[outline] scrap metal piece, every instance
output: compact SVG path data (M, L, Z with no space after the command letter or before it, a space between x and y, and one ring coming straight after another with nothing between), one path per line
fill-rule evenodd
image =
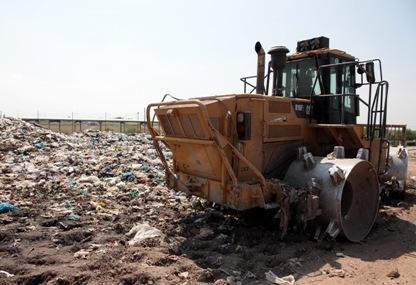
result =
M339 234L341 231L337 224L333 219L328 225L328 226L325 232L330 236L333 238L336 238Z

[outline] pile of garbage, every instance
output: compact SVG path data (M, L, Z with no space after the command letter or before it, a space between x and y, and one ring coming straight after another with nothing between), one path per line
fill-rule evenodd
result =
M170 190L165 187L164 169L149 135L143 133L130 136L120 133L89 131L67 135L59 133L14 118L1 118L0 123L0 190L0 209L2 213L22 210L31 216L40 215L44 218L63 217L67 220L78 221L84 217L116 217L120 215L131 216L133 212L143 220L151 220L154 225L165 228L166 221L157 214L157 209L169 205L174 207L178 206L182 209L189 208L189 202L183 193ZM59 221L60 228L68 229L67 221ZM171 159L172 155L168 149L163 148L166 157Z
M22 197L31 197L35 199L41 195L54 195L63 196L67 194L78 195L99 194L102 198L115 195L125 194L135 198L144 193L150 192L153 186L164 186L164 169L147 134L137 134L133 136L117 133L90 131L68 135L53 132L18 119L2 118L0 122L0 189L0 201L19 204ZM167 157L172 157L168 150L164 150Z
M126 251L127 267L134 258L125 247L146 246L143 242L153 239L169 238L169 244L164 243L164 247L173 247L180 242L174 237L184 230L178 228L177 222L194 211L192 205L196 200L166 187L164 169L151 140L149 135L141 134L130 136L120 133L89 131L67 135L59 133L14 118L0 118L0 229L0 268L12 284L37 280L48 280L62 270L61 266L70 255L73 259L71 265L83 267L78 259L86 259L96 263L101 272L90 270L86 277L113 281L125 275L125 272L103 274L109 264L106 259L118 254L121 248ZM26 267L34 263L45 262L51 265L41 278ZM66 280L72 284L73 272L68 270ZM173 156L168 149L163 148L164 155L169 159ZM45 255L44 252L56 246L56 253ZM31 255L39 256L40 261L32 261Z
M0 284L197 284L194 282L221 284L294 284L295 277L290 275L298 269L297 247L287 248L286 244L278 242L277 221L268 222L267 213L257 218L254 214L237 213L201 199L168 189L165 185L164 169L149 136L145 134L128 135L110 132L90 131L65 135L17 119L1 118L0 126ZM169 160L173 156L168 149L162 148L165 155Z

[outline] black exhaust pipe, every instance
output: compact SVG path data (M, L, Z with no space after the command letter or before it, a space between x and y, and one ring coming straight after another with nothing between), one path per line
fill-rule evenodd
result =
M272 95L275 96L282 96L282 75L286 62L286 55L289 51L286 47L282 46L277 46L271 48L268 53L271 55L271 68L272 66L274 76L273 77L273 90Z
M265 70L265 52L260 42L256 42L255 46L255 50L258 55L257 68L257 74L256 93L259 94L264 94L265 90L264 82Z

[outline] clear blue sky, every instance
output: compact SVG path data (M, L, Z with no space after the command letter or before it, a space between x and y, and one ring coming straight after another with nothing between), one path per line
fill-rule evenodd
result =
M285 45L293 52L298 40L324 35L330 38L331 47L345 50L361 59L381 58L384 64L384 76L391 84L388 122L393 123L405 123L416 129L416 105L414 80L416 37L416 1L190 1L32 1L0 0L0 110L10 115L25 116L36 116L37 110L41 116L67 117L72 112L81 117L103 117L105 112L112 115L133 116L138 112L143 113L143 109L149 102L158 101L166 91L182 98L242 92L241 76L255 74L256 56L253 50L254 44L259 39L266 48L276 45Z

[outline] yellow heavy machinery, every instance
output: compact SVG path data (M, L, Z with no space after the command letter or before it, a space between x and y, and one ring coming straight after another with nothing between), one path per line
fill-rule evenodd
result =
M366 237L372 227L378 211L380 192L404 191L407 172L407 153L403 147L393 148L386 138L387 97L389 84L383 78L381 61L377 59L361 61L343 51L329 48L329 40L326 36L298 42L296 53L288 55L288 49L282 46L273 47L269 50L270 60L267 65L265 52L258 41L255 46L258 58L257 75L243 78L245 94L232 94L150 104L147 109L148 126L158 152L165 166L167 183L170 187L237 210L256 208L277 209L282 235L291 223L310 224L316 226L316 238L343 236L351 241L359 241ZM165 144L172 152L174 160L170 163L165 158L160 143ZM366 115L366 124L356 124L361 109ZM358 88L369 90L365 96L357 95ZM161 127L158 131L154 126L155 116Z

